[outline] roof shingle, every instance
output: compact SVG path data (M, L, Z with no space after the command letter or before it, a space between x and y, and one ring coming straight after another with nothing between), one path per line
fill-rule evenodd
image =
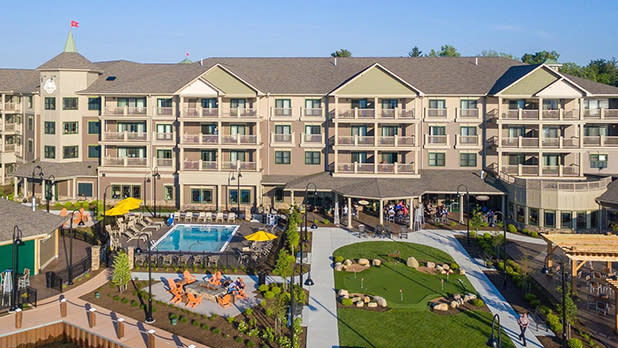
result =
M69 218L63 217L38 210L33 212L31 207L22 205L12 201L4 200L0 200L0 215L4 221L0 227L0 241L12 240L14 226L18 226L24 237L51 233Z

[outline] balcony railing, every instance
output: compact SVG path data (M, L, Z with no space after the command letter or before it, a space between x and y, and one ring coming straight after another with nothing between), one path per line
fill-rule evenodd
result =
M239 170L237 169L243 170L254 171L258 168L256 162L249 162L235 161L229 162L231 161L221 162L221 168L224 170Z
M356 162L352 163L338 163L335 169L335 173L358 174L415 174L414 164L395 163L389 164L367 163L361 163Z
M425 134L425 145L428 146L448 146L449 144L449 140L447 135L433 135Z
M575 120L579 119L579 112L577 109L567 110L561 108L554 110L542 110L539 117L539 109L511 109L506 111L501 114L501 119L506 120L571 120Z
M5 101L3 110L6 112L21 112L22 106L22 104L21 103L11 102L6 102Z
M183 135L183 144L206 144L215 145L219 143L218 138L219 140L219 135L201 134L187 134Z
M4 146L4 150L2 151L9 152L15 152L16 148L16 146L13 142L13 144L5 144Z
M171 107L157 107L156 110L156 115L159 116L173 116L173 108Z
M345 145L366 146L374 146L375 144L375 138L372 136L361 136L356 135L352 136L338 136L337 139L337 144L335 145Z
M144 107L128 106L121 107L115 106L109 106L104 109L106 115L146 115L147 113L147 107L143 106Z
M379 110L371 109L363 109L355 108L353 109L339 111L335 118L338 119L402 119L414 119L414 109L378 109Z
M295 138L294 133L290 134L283 134L271 133L271 143L276 144L294 145L294 139Z
M235 144L240 145L256 145L258 144L257 137L256 135L240 135L236 134L238 135L220 135L220 138L221 144L227 145L231 145Z
M323 109L321 108L301 108L301 115L305 117L322 117L323 115Z
M480 139L478 135L456 135L456 145L460 147L473 147L480 146L480 142L479 141Z
M148 141L148 133L142 132L133 132L125 131L123 132L105 132L103 138L104 141Z
M387 147L394 146L394 147L399 146L415 146L414 136L402 136L396 135L394 136L382 136L378 137L378 145Z
M618 109L608 109L603 108L599 109L585 109L584 112L584 118L587 119L618 119Z
M618 146L618 136L607 136L602 135L598 136L584 136L583 143L584 147L601 147L608 146L613 147Z
M218 108L210 108L192 107L188 107L183 109L183 117L191 118L210 117L218 117L219 113Z
M459 118L470 119L478 119L480 115L478 107L473 109L459 109L458 116Z
M15 131L16 127L16 123L4 123L4 131L6 132L10 132Z
M272 108L271 115L272 116L276 117L280 117L291 118L292 116L292 108Z
M147 158L141 158L119 157L105 157L103 160L103 164L106 166L119 166L123 167L140 166L147 166Z
M214 161L190 160L187 160L183 161L183 170L187 170L196 171L200 170L211 171L219 169L216 161Z
M171 141L175 139L175 133L171 132L153 132L153 139L157 140L158 141Z
M375 118L375 110L373 109L363 109L356 108L352 109L346 110L342 112L340 111L338 116L337 114L337 118L342 119L371 119Z
M519 176L579 176L579 167L574 165L541 165L543 166L535 165L503 165L501 169L502 172L510 175Z
M432 119L446 119L448 114L446 108L441 108L437 109L433 108L427 108L426 111L426 117Z
M301 145L323 145L324 143L324 134L302 134L301 139Z
M171 167L173 166L173 162L174 160L170 158L157 158L156 161L157 166L160 167Z
M256 118L257 116L257 111L256 109L246 108L231 108L229 111L222 113L222 116L227 117L248 118Z

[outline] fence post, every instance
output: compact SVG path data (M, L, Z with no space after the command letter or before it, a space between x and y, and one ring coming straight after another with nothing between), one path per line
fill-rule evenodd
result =
M155 335L155 331L156 330L152 329L148 331L148 341L147 348L155 348L155 338L154 333Z
M131 271L134 267L134 257L135 247L131 246L127 248L127 254L129 261L129 268ZM93 257L94 259L94 256Z
M63 318L67 316L67 300L64 298L63 297L60 301L60 307L61 317L63 317Z
M91 270L93 271L97 271L100 267L100 246L96 245L91 247Z
M94 308L90 308L88 312L89 326L90 328L94 328L96 325L96 315L95 313L96 309Z
M15 311L15 328L18 329L22 327L22 310L21 308L17 308Z
M117 320L118 330L117 335L119 339L123 338L124 336L124 321L126 321L122 318L118 318Z

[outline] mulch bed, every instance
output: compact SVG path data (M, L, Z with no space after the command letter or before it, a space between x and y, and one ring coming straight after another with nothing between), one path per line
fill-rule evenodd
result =
M156 301L153 304L153 317L155 321L154 326L212 347L227 347L231 348L260 347L265 344L271 347L278 347L273 343L268 343L260 338L261 330L267 327L274 328L274 319L266 315L262 306L254 307L252 317L256 319L256 326L260 331L257 337L250 337L245 333L240 333L237 328L239 320L248 323L249 319L244 313L237 316L235 323L229 323L226 318L214 315L210 316L202 315ZM144 319L145 311L140 305L140 299L136 290L144 287L146 282L129 283L128 289L122 293L118 292L117 288L108 283L97 289L100 293L100 299L95 299L93 291L80 298L93 304L107 308L121 315L137 319ZM171 324L170 314L176 314L179 319L175 326ZM301 347L305 347L306 337L306 328L301 336ZM282 334L289 336L287 329L283 327ZM114 300L113 296L119 296L121 300Z

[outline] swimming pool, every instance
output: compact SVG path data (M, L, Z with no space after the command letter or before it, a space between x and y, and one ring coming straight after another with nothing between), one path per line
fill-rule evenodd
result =
M158 240L153 246L153 250L164 251L206 252L222 252L227 246L238 229L240 225L219 225L177 224Z

